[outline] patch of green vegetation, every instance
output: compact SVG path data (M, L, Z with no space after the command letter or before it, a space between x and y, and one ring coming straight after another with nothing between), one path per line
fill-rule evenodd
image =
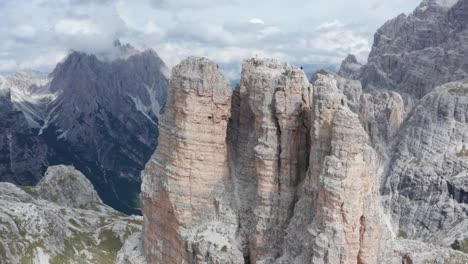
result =
M407 239L408 237L407 233L403 231L399 231L398 235L396 235L400 238Z
M140 226L142 226L143 225L143 221L138 219L126 219L126 221L130 224L134 224Z
M71 218L69 219L69 223L76 227L81 227L81 225L75 220Z
M468 254L468 239L464 239L463 241L456 240L451 244L451 248L455 250L457 250L465 253Z
M46 248L41 240L30 244L28 246L22 255L20 262L22 264L33 264L33 260L35 255L35 249L38 247L40 247L44 249Z
M35 198L38 198L38 195L34 190L32 186L19 186L21 189L27 193Z
M108 223L106 223L106 218L102 216L100 216L99 219L99 224L100 226L104 226Z
M64 249L62 253L58 255L54 256L49 260L50 264L56 264L69 263L73 260L79 263L86 263L86 258L76 253L83 250L86 248L90 247L92 248L96 246L96 244L92 237L92 234L85 233L83 234L77 234L73 237L64 241Z
M412 159L410 163L411 164L413 164L419 167L421 166L421 160L417 159Z
M109 252L114 252L116 253L122 248L123 244L118 237L115 236L111 230L102 230L99 235L100 241L99 247L103 250Z
M97 248L94 248L89 250L91 253L93 257L93 263L108 264L114 264L116 258L117 252L107 252Z
M85 209L89 209L93 211L99 212L101 211L99 207L98 208L98 203L91 203L93 204L89 204L81 206L80 207L80 208Z
M57 182L59 186L63 186L67 181L67 177L63 177L63 176L59 178ZM70 176L67 176L71 178L71 174Z
M464 145L461 150L457 153L456 154L457 157L468 157L468 150L467 148L466 150Z
M227 252L227 247L225 244L221 249L222 252Z
M11 254L15 256L18 255L18 252L17 252L15 244L9 244L8 246Z
M449 90L449 93L453 95L468 95L468 89L462 88L453 88Z
M125 230L124 236L124 240L126 239L132 234L139 231L140 230L136 227L129 225L128 224Z
M0 256L2 259L6 259L6 251L2 243L0 243Z
M25 237L26 235L26 231L22 228L21 221L20 222L17 218L10 215L11 219L15 222L15 224L18 229L18 230L20 237Z

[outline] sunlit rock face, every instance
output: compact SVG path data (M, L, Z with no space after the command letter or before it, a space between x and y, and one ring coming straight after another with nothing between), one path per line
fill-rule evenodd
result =
M466 158L468 152L466 144L466 79L467 75L465 14L467 1L425 0L408 16L402 15L388 22L376 33L373 48L367 63L362 66L352 54L346 58L337 74L320 71L315 73L309 84L302 70L274 60L254 58L244 61L240 83L231 96L230 120L221 135L212 138L224 142L228 172L222 176L224 194L211 199L220 204L215 220L209 202L202 208L181 203L180 193L193 184L174 174L184 170L178 140L190 137L182 133L180 137L165 144L162 155L157 153L146 169L147 193L146 203L150 216L145 215L145 230L150 230L152 237L144 233L143 243L148 261L154 261L162 246L172 244L170 255L191 263L324 263L442 263L449 260L464 263L468 257L463 251L463 243L468 243L466 197ZM167 127L177 127L176 123L191 120L189 114L181 119L174 113L167 112L172 122ZM205 174L213 180L218 157L212 157ZM191 151L199 142L185 140L184 146ZM200 219L194 209L206 216L205 224L194 224ZM197 73L186 79L188 83L205 75ZM159 181L158 174L173 176L168 180ZM179 183L172 193L168 192L175 181ZM156 197L161 193L165 195L158 198L165 205L157 204ZM191 94L197 100L202 100L202 94ZM158 237L169 237L173 239L158 241ZM159 219L156 210L163 212ZM169 130L177 134L179 128Z
M217 65L206 59L191 57L182 62L173 69L166 109L160 124L160 145L143 173L142 195L143 211L145 217L144 240L144 249L149 263L183 263L207 258L222 263L230 262L236 263L244 258L233 244L222 244L224 240L232 239L238 222L231 210L230 181L226 136L226 131L230 115L231 101L231 91L228 81L220 72ZM206 231L205 237L200 235Z
M468 52L468 33L466 23L468 1L464 0L443 1L425 0L409 16L401 15L382 26L375 35L373 47L366 65L358 67L355 61L349 57L344 61L340 72L343 76L362 81L364 94L362 95L360 117L370 137L370 142L381 158L380 179L380 187L386 213L390 216L395 232L405 236L445 246L449 246L457 241L464 241L468 235L463 229L463 220L467 217L466 200L466 159L463 154L466 147L466 86L468 74L467 56ZM452 235L459 231L457 236Z
M310 134L311 139L309 169L306 177L297 191L298 200L294 208L294 213L286 232L282 255L276 262L286 263L375 263L378 259L379 245L370 241L380 241L381 225L379 218L382 211L378 193L377 171L378 161L375 151L367 144L368 137L359 120L358 115L352 112L347 105L347 99L340 89L339 83L334 75L321 73L315 75L313 85L314 89L312 104Z
M308 138L306 117L309 110L312 90L303 71L297 68L268 59L250 59L243 63L242 77L239 86L234 93L232 121L229 128L228 137L230 148L231 173L235 186L237 203L239 210L241 222L241 234L243 238L245 250L250 252L247 257L253 261L271 261L280 255L284 231L291 216L294 205L295 190L304 177L308 165L307 156Z
M382 212L378 195L377 170L377 155L367 143L368 137L357 115L348 108L345 90L351 87L336 75L324 73L318 74L312 86L302 70L270 59L251 59L244 62L241 82L231 97L231 92L216 65L205 59L191 57L175 67L172 74L166 111L161 120L160 145L143 173L142 197L144 218L143 247L148 263L206 262L211 263L265 263L298 261L303 264L308 261L350 263L357 259L362 263L372 263L378 260L379 248L380 232L379 216Z

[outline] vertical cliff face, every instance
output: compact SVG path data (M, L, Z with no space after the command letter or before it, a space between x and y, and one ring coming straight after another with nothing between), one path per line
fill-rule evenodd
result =
M330 146L330 154L325 157L322 167L322 171L318 179L317 219L315 220L317 236L314 241L313 250L313 263L378 263L378 256L379 248L376 242L380 240L380 201L378 197L377 170L378 163L376 154L371 147L367 145L368 137L361 125L357 115L341 106L333 117Z
M42 177L41 172L45 167L47 156L47 147L44 141L33 132L28 124L28 120L22 112L18 111L15 107L12 96L10 80L0 76L0 181L17 182L21 182L24 184L31 184L37 181Z
M356 66L356 62L350 56L344 61L340 73L346 77L360 80L366 93L362 94L360 117L370 137L370 142L381 158L381 192L387 214L392 216L392 222L396 233L434 243L448 245L465 239L468 235L462 227L467 214L465 196L467 188L466 177L466 159L464 153L466 142L466 86L468 71L467 56L468 52L467 37L468 0L443 1L439 0L424 0L409 16L401 15L387 22L376 32L372 49L367 64L361 67ZM458 236L448 235L458 230ZM436 239L433 233L439 233Z
M375 90L369 93L363 93L361 97L360 104L359 114L365 129L370 138L370 142L372 146L377 152L381 158L389 158L388 148L397 136L400 128L406 117L405 103L400 95L396 92Z
M245 244L248 244L249 258L252 262L270 262L281 254L281 246L285 229L292 213L296 188L300 181L304 178L307 167L307 125L305 117L310 105L311 88L303 71L289 65L280 64L277 60L261 59L251 59L244 62L241 81L234 95L233 115L228 138L230 144L231 174L234 180L238 206L240 210L241 232Z
M319 263L375 263L379 254L380 226L378 219L381 209L377 193L377 155L367 144L368 137L357 116L347 107L348 101L353 104L359 99L360 88L332 74L322 73L316 75L314 85L309 84L303 70L268 59L251 59L244 62L241 82L230 98L231 91L216 65L205 59L189 58L174 68L170 85L167 108L160 125L160 145L143 173L142 198L144 219L144 249L148 263L246 263L304 263L312 261Z
M468 30L466 26L466 19L468 15L467 0L450 1L430 0L425 0L408 16L403 14L387 22L376 32L372 49L368 59L368 63L360 69L359 79L363 81L363 86L367 88L383 88L397 91L403 95L419 99L436 87L447 82L459 80L468 77L468 65L467 61L468 47L467 42Z
M386 168L383 180L383 192L386 207L393 217L396 228L410 236L420 238L424 238L440 230L448 230L461 223L468 215L468 183L467 179L468 169L468 146L466 140L468 136L468 84L463 82L452 82L436 88L424 97L423 97L397 138L395 146L392 150L395 155ZM468 236L464 230L464 236Z
M230 230L236 226L235 217L229 218L229 191L225 185L230 181L226 139L226 129L230 115L231 99L231 92L228 82L218 69L217 65L205 59L191 57L176 66L173 70L167 103L167 109L160 123L160 145L143 173L142 197L145 228L144 249L149 263L188 263L213 258L215 254L209 252L214 251L220 254L219 258L232 261L237 256L229 256L233 251L232 246L218 241L217 246L213 243L201 244L200 240L228 239ZM214 234L198 237L202 231L210 232L211 227Z
M283 246L283 253L278 263L376 263L379 250L378 245L370 241L380 241L380 224L378 219L381 213L381 206L378 198L377 167L377 155L367 143L368 137L361 124L358 115L352 112L348 107L348 99L343 93L343 87L334 75L323 73L319 73L314 76L313 109L310 116L311 124L310 135L311 139L309 168L307 176L298 190L299 201L295 204L294 214L286 231L286 237Z

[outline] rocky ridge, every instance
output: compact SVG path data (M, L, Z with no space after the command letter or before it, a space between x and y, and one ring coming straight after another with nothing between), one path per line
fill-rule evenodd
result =
M355 82L324 72L316 73L310 85L301 69L267 59L251 59L244 62L241 82L231 97L228 85L215 64L203 58L190 57L173 69L166 112L161 121L161 144L143 172L142 196L144 220L143 242L136 237L129 243L137 250L128 252L123 256L130 261L144 254L148 263L376 263L380 262L399 263L406 259L433 260L437 252L463 260L468 259L463 253L397 238L380 202L378 175L379 155L372 148L360 115L351 110L355 98L363 98ZM401 120L390 113L386 120L390 124L398 126ZM400 244L408 244L408 248L418 249L422 256L408 251ZM399 110L403 105L401 99L397 105Z
M83 174L68 166L55 166L48 169L43 179L34 187L19 187L9 183L0 183L0 263L10 264L19 263L114 263L118 252L126 239L132 234L141 230L142 220L140 216L126 216L103 204L90 182Z
M438 1L428 0L422 2L410 16L402 15L388 22L377 31L368 63L361 67L353 67L354 71L345 71L357 62L348 59L343 62L341 74L362 81L365 93L362 102L361 119L368 129L372 145L381 155L382 164L380 171L381 192L385 208L397 233L402 236L446 246L451 246L465 240L467 235L463 223L467 216L465 199L467 187L465 172L467 169L465 153L466 137L466 120L467 48L466 41L467 33L466 22L468 1ZM458 230L458 235L454 236L454 230Z
M417 100L421 98L435 87L451 81L461 80L468 77L468 66L467 62L468 50L467 40L468 32L466 17L468 17L468 0L451 1L425 0L409 15L402 14L386 23L375 33L373 45L366 65L359 67L353 67L357 61L345 61L341 68L346 69L352 68L352 71L339 71L343 76L361 80L365 89L385 89L399 92L407 100Z
M4 145L0 154L6 158L0 162L0 167L15 167L6 169L12 172L0 174L0 180L25 185L36 184L48 165L72 164L89 177L104 201L115 208L128 213L134 213L138 211L136 203L140 182L140 172L156 148L158 133L157 122L163 110L167 93L168 70L164 63L152 49L141 50L116 42L109 53L96 55L79 52L73 52L57 65L53 72L47 77L36 76L29 73L21 73L0 78L2 92L11 94L10 107L13 112L9 117L3 117L0 121L5 123L6 131L1 133L5 139L0 142ZM7 145L13 141L15 153L10 156ZM24 118L27 122L17 120L15 127L11 121ZM34 153L37 158L27 153ZM20 139L15 140L16 133ZM25 171L19 170L20 165Z

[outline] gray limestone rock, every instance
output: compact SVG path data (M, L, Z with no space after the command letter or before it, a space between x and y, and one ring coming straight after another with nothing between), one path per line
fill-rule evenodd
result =
M468 15L467 0L451 1L425 0L416 8L414 12L407 16L403 14L387 22L376 32L372 49L367 64L360 69L360 73L356 78L362 80L364 88L374 88L394 90L417 99L421 98L435 87L450 81L459 80L468 77L468 30L466 26L466 19Z
M142 216L126 216L103 204L87 178L71 167L65 166L50 167L40 186L34 187L27 186L19 187L10 183L0 183L0 264L41 263L114 263L118 252L127 238L132 234L142 230Z
M468 82L453 82L438 87L423 97L400 132L392 150L393 156L384 171L382 182L382 192L387 210L392 216L396 229L406 233L410 237L423 239L438 231L448 229L468 217L467 197L468 149L467 141L468 135Z

